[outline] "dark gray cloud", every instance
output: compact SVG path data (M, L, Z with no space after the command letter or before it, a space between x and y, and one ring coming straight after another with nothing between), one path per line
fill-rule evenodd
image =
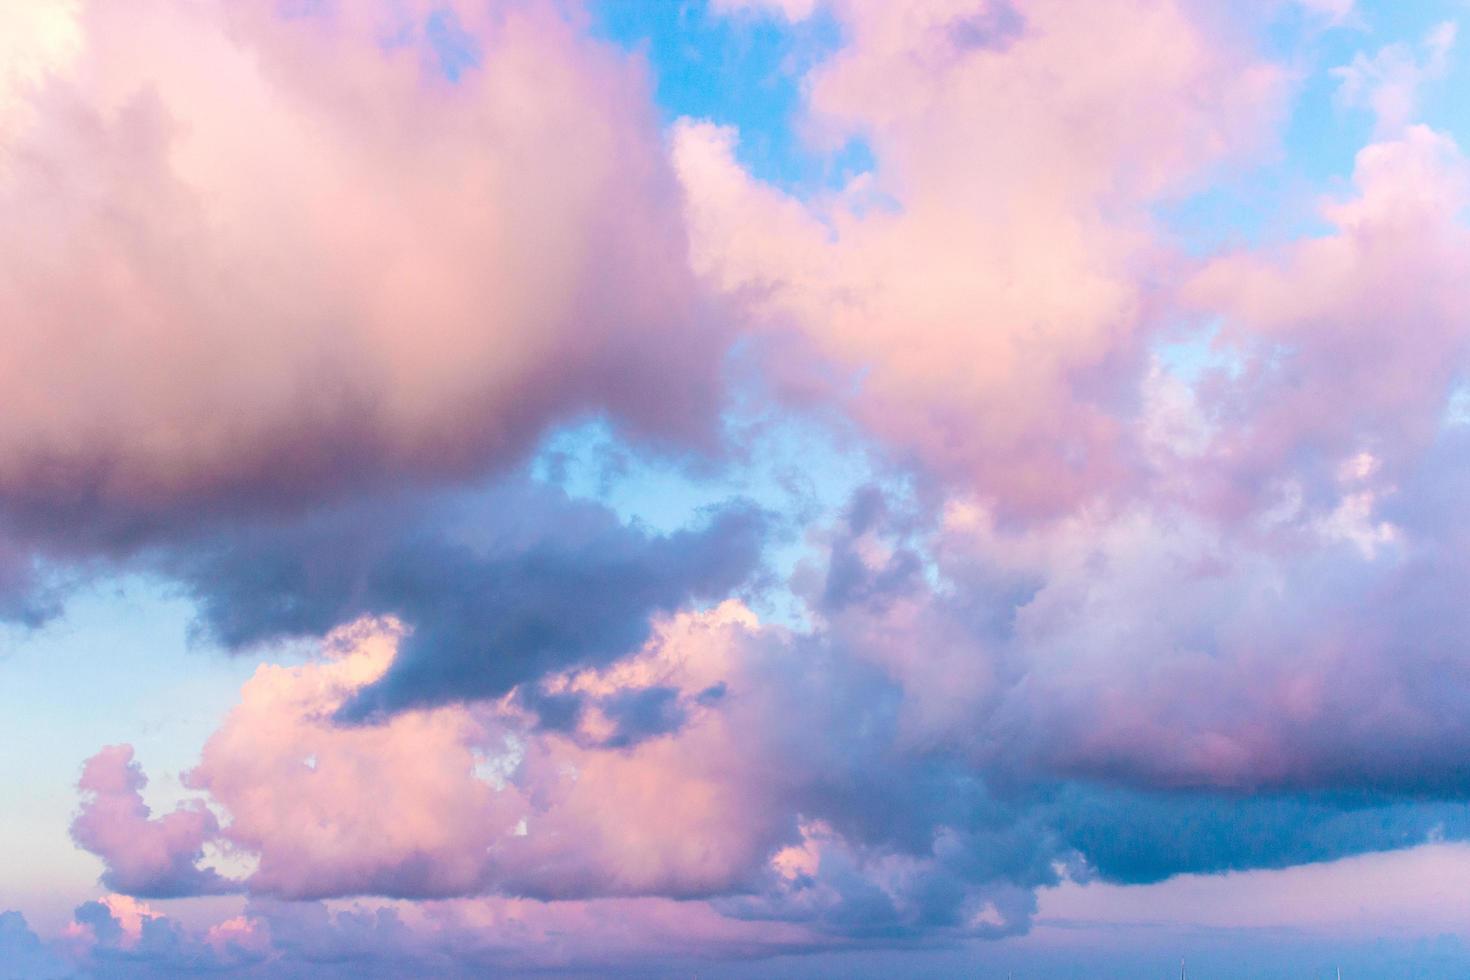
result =
M1202 874L1289 866L1333 860L1351 855L1409 847L1435 839L1470 840L1470 807L1462 802L1437 802L1358 794L1309 794L1250 796L1202 793L1148 793L1069 783L1055 790L1048 805L1058 839L1084 856L1089 867L1106 880L1128 884L1152 883L1182 873Z
M361 720L379 712L499 695L554 668L607 663L637 647L647 637L649 616L699 600L724 598L758 567L768 522L763 512L740 501L707 512L697 526L665 535L624 523L600 504L572 500L553 486L511 479L480 493L390 501L346 507L283 523L259 523L157 553L149 560L184 585L199 604L201 634L231 649L324 632L365 614L397 616L412 629L390 671L343 709L344 719Z

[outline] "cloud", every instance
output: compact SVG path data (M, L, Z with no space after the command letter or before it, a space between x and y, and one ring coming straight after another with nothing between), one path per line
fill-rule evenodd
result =
M341 705L389 671L405 634L393 621L366 620L335 633L312 662L259 668L184 780L229 818L210 832L211 841L256 863L241 885L254 898L321 899L368 895L422 903L447 900L531 899L555 903L653 899L698 902L737 922L789 923L783 945L808 948L1013 935L1030 928L1038 890L1071 878L1147 883L1178 874L1286 866L1470 834L1455 803L1428 803L1374 765L1403 756L1363 754L1362 771L1319 769L1328 788L1241 795L1239 770L1202 769L1219 757L1190 754L1201 739L1169 716L1179 748L1150 737L1112 738L1112 718L1144 718L1166 701L1127 702L1135 683L1110 692L1076 659L1063 676L1047 671L1051 651L1008 648L1031 610L1048 608L1047 588L1014 592L1011 618L972 618L976 604L926 594L925 581L881 574L899 548L867 558L879 586L826 601L822 628L806 636L763 624L737 602L663 619L641 650L607 665L558 671L500 700L406 709L367 726L338 723ZM980 684L961 675L942 696L943 675L915 665L936 636L951 641L985 623L994 658ZM880 548L894 525L868 497L852 509L849 527ZM550 726L535 714L539 704L572 698L580 709ZM1200 728L1226 717L1249 731L1271 721L1248 704L1239 716L1204 715ZM1102 695L1090 701L1055 687L1060 678ZM1014 668L1032 656L1030 677ZM837 550L858 546L839 534Z
M198 931L127 895L109 894L75 907L73 919L55 944L75 971L69 975L127 978L246 971L259 966L272 957L267 934L260 922L240 915ZM299 972L309 964L284 964Z
M0 133L10 133L34 122L29 100L48 75L64 69L75 56L80 45L76 4L70 0L7 0L0 8L0 17L9 27L0 43Z
M1386 46L1370 57L1360 52L1348 65L1334 69L1333 74L1340 80L1339 99L1347 105L1368 108L1375 114L1378 131L1383 134L1397 134L1414 121L1422 85L1443 77L1448 67L1448 57L1457 37L1458 27L1454 21L1445 21L1433 27L1422 41L1423 58L1418 57L1411 46L1400 42Z
M419 494L324 509L302 519L253 523L199 539L187 539L145 557L143 564L185 584L199 602L201 633L233 650L294 637L316 637L364 615L392 615L412 629L391 669L344 706L344 715L358 720L407 707L502 696L517 684L570 665L605 663L639 647L648 634L648 617L700 600L720 599L743 584L758 568L770 518L751 504L735 501L707 511L696 525L664 536L621 521L604 505L571 499L554 486L509 477L486 488L434 497Z
M1202 7L1160 3L1088 7L1134 25L1110 69L1065 54L1090 29L1069 10L1029 4L1022 29L979 52L957 51L954 20L983 6L934 3L897 8L839 7L851 42L809 76L807 112L816 131L863 135L879 162L849 190L804 203L752 178L736 161L734 131L686 121L675 139L675 158L690 194L695 263L710 281L741 299L756 331L800 335L809 357L852 369L851 382L827 389L909 468L919 496L907 526L853 514L833 535L831 563L805 591L830 644L884 672L899 688L904 743L959 752L991 778L1088 780L1152 793L1366 793L1371 801L1464 794L1462 686L1453 682L1465 618L1439 582L1456 580L1460 515L1445 506L1428 515L1432 478L1460 457L1444 430L1446 407L1465 370L1465 158L1451 137L1408 125L1359 152L1349 193L1321 203L1326 232L1193 262L1173 254L1145 212L1220 164L1249 157L1275 119L1284 77ZM1209 323L1209 349L1193 370L1167 362L1161 342ZM1172 57L1163 65L1126 47L1166 38ZM1444 59L1452 35L1439 30L1429 60ZM893 206L859 207L878 186ZM1178 83L1157 88L1158 70L1177 73ZM1213 111L1181 92L1209 92Z
M1368 145L1357 156L1351 197L1324 202L1321 211L1332 232L1261 251L1224 255L1209 262L1182 290L1184 304L1203 315L1224 318L1216 344L1230 355L1230 369L1211 371L1198 387L1201 409L1214 420L1216 431L1198 457L1176 466L1182 480L1197 481L1203 506L1225 514L1265 510L1288 482L1299 483L1307 507L1336 495L1345 465L1366 451L1374 470L1349 480L1368 490L1389 488L1420 462L1438 437L1452 390L1465 367L1470 291L1459 271L1470 237L1460 217L1470 195L1470 168L1454 139L1425 127L1411 126L1398 138Z
M850 648L880 664L905 685L911 738L958 745L987 769L1184 794L1344 793L1373 799L1460 799L1468 788L1460 748L1468 742L1462 707L1470 698L1455 666L1470 626L1449 584L1461 576L1464 517L1438 522L1441 474L1464 458L1463 439L1449 437L1429 458L1433 465L1373 505L1373 521L1395 530L1391 543L1372 548L1300 507L1224 528L1174 505L1083 516L1046 529L1008 529L982 510L952 505L943 528L889 549L920 548L935 558L923 575L827 614ZM879 551L868 568L871 581L882 581L895 560ZM1338 491L1350 500L1362 491L1350 483Z
M1289 867L1333 860L1343 856L1415 846L1434 839L1470 839L1470 826L1462 802L1426 803L1416 800L1372 803L1357 793L1241 796L1227 794L1123 791L1092 786L1070 786L1054 797L1059 834L1086 857L1088 868L1109 881L1127 884L1153 883L1179 875Z
M211 869L198 867L206 844L216 837L220 828L214 815L199 801L181 805L169 813L154 819L140 792L148 781L128 744L105 747L86 762L78 786L83 795L82 807L70 826L73 839L81 847L103 859L105 867L101 882L109 888L139 897L159 898L216 893L229 890L233 886Z
M238 4L149 0L124 8L104 2L5 6L7 39L39 15L44 23L4 87L0 204L11 218L0 238L0 382L8 406L0 426L0 527L18 543L66 561L246 514L285 514L370 488L460 480L513 463L549 424L603 412L633 438L662 444L707 445L719 394L718 362L727 339L720 316L701 299L686 263L678 184L666 161L641 67L585 36L549 4L416 4L306 5L289 17L264 0ZM451 82L438 65L448 36L475 54Z
M977 930L1024 928L1026 885L1054 880L1045 843L1006 825L1005 810L975 779L940 762L893 755L894 692L873 670L847 665L829 649L764 631L743 607L729 603L705 613L685 613L662 623L642 651L611 666L564 671L541 682L546 692L576 694L588 704L570 730L546 729L512 699L401 711L371 726L342 725L332 720L343 702L388 670L403 632L390 621L364 621L327 641L324 658L297 667L261 666L184 781L229 817L210 839L257 862L243 886L253 895L301 899L366 894L415 899L496 894L565 901L612 897L725 898L739 917L806 922L808 944L934 927L969 932L966 916L997 900L1005 913ZM783 877L779 855L788 846L811 847L827 869L806 882ZM989 812L998 823L991 831L966 826L967 817ZM1023 843L1036 854L1028 864L1004 851ZM968 845L986 855L955 864L953 858ZM133 828L130 812L112 830ZM98 757L116 764L124 751Z
M508 701L404 711L370 726L342 726L330 720L341 704L390 669L399 635L392 627L364 623L329 642L330 660L295 668L262 668L243 690L241 703L210 741L187 781L231 813L224 835L233 846L259 855L259 869L248 882L253 892L303 898L365 893L405 897L467 895L493 891L567 899L625 894L686 896L727 889L745 877L789 817L778 812L761 815L743 795L742 764L716 752L730 736L712 708L689 703L690 718L675 731L622 742L621 750L565 732L532 729L534 722ZM653 651L677 644L728 658L720 649L736 640L729 611L696 617L686 626L649 642ZM613 693L653 686L616 684Z
M693 260L705 280L741 305L753 336L771 344L775 381L840 405L900 458L928 474L981 493L1014 519L1054 516L1131 482L1134 445L1124 417L1142 372L1161 291L1177 262L1151 220L1154 206L1195 186L1211 168L1248 156L1264 144L1282 105L1286 75L1194 5L1155 0L1011 5L978 1L833 5L849 42L805 77L804 129L820 147L859 137L873 151L876 167L839 192L802 202L752 177L737 161L738 132L687 120L675 132L674 157L688 196ZM1100 53L1094 40L1103 34L1116 39Z
M327 645L329 660L294 668L263 665L242 691L241 701L205 746L199 765L184 776L187 786L206 792L231 815L222 835L236 848L259 855L259 866L247 883L252 891L297 898L361 893L418 896L475 893L483 888L487 848L511 829L512 816L497 811L492 787L474 777L475 747L490 737L473 713L461 708L407 712L374 726L340 727L330 717L350 693L378 678L388 667L402 630L393 624L367 622L338 634Z
M74 975L74 971L68 963L49 949L29 927L23 915L17 911L0 911L0 963L9 976L32 978L36 980L56 980Z
M494 972L513 975L616 970L636 972L682 966L707 970L711 957L743 958L771 956L802 949L795 927L731 920L702 905L654 899L552 903L507 899L458 900L420 905L375 901L332 904L251 899L233 916L203 926L197 913L173 918L116 894L79 906L57 947L65 952L11 961L36 969L26 977L106 976L119 978L209 974L303 977L417 976L458 977ZM23 955L43 945L27 931L21 941L2 948ZM0 935L12 938L11 921L25 925L18 913L3 913Z

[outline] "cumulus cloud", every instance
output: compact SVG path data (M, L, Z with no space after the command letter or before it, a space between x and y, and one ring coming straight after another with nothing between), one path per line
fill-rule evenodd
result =
M557 899L619 894L699 894L735 887L781 834L785 815L761 812L742 795L744 763L714 753L732 737L712 708L691 699L678 732L611 749L564 731L537 729L511 701L399 712L378 725L342 727L330 720L343 702L389 669L399 638L392 626L364 623L329 642L330 659L298 668L262 668L242 693L242 702L208 744L188 780L232 814L224 834L234 845L261 856L250 885L253 891L296 897L367 893L405 896L474 894L492 889ZM716 613L651 642L658 648L692 646L685 656L733 642L729 613ZM614 683L615 690L649 687Z
M667 165L641 68L613 50L587 39L550 3L304 5L285 17L275 3L151 1L126 6L97 2L6 5L5 43L40 16L34 42L5 63L0 203L8 217L0 243L0 380L7 406L0 432L0 523L18 538L52 550L133 543L162 529L248 512L284 512L368 486L462 478L511 462L547 425L582 413L605 412L634 437L696 444L710 432L723 330L699 298L686 263L678 185ZM455 81L440 64L447 45L462 52Z
M1460 217L1470 193L1470 168L1454 139L1423 126L1413 126L1398 138L1366 146L1356 158L1353 195L1324 203L1321 214L1334 230L1266 252L1243 252L1211 260L1183 289L1184 303L1201 313L1225 318L1216 345L1228 355L1228 367L1214 370L1198 387L1203 411L1214 420L1216 431L1200 458L1176 467L1182 478L1204 485L1224 474L1202 505L1221 513L1264 510L1292 482L1302 487L1305 507L1332 500L1350 461L1366 451L1372 470L1348 480L1368 491L1389 487L1420 462L1438 437L1449 400L1466 367L1470 290L1460 272L1470 233Z
M0 205L12 219L0 235L0 382L8 406L0 426L0 617L34 627L60 612L68 582L121 569L171 577L199 601L201 634L231 650L300 635L319 636L362 615L396 615L413 630L391 672L344 710L358 717L415 704L501 695L526 677L576 662L604 662L641 644L650 614L730 594L757 565L765 519L752 508L731 504L691 529L663 537L618 522L605 510L508 484L446 506L443 486L494 483L554 424L595 412L634 443L698 448L713 434L727 328L688 270L679 185L668 162L641 65L584 34L577 18L551 3L280 5L151 0L124 10L100 1L6 6Z
M103 885L134 896L162 898L213 893L227 890L232 886L211 869L199 867L205 844L216 836L220 828L214 815L199 801L181 805L168 814L153 818L140 793L148 781L128 744L105 747L86 762L77 788L84 794L81 808L70 828L75 843L104 860Z
M1464 705L1470 697L1458 667L1469 625L1450 583L1460 580L1465 521L1445 514L1446 472L1464 462L1463 437L1447 436L1426 461L1430 466L1375 505L1374 526L1393 529L1391 542L1374 546L1299 507L1224 526L1177 505L1090 514L1042 528L1009 528L977 504L951 502L939 527L850 523L833 548L839 554L858 552L857 562L836 562L813 588L830 632L848 651L881 667L904 687L907 737L915 744L949 744L995 775L1076 779L1143 790L1209 794L1338 793L1367 800L1458 799L1466 792ZM1345 475L1344 497L1360 495L1358 470Z
M546 694L575 693L588 705L569 729L548 729L514 699L402 711L374 726L341 726L331 719L344 700L389 669L402 633L391 621L365 621L332 637L319 660L297 667L261 666L184 781L227 814L227 822L193 828L165 890L155 860L130 878L110 869L107 882L160 895L182 891L204 835L257 862L242 884L252 895L303 899L365 894L417 899L492 894L572 901L611 897L709 898L725 916L801 923L805 945L824 945L890 933L941 929L962 935L1012 932L1025 927L1032 905L1030 886L1056 881L1050 842L1014 818L1015 806L992 798L977 778L937 759L903 756L894 745L896 692L876 671L844 662L829 649L764 629L741 605L668 619L640 653L610 667L555 674L540 683ZM122 814L94 807L87 811L87 842L110 841L138 831L136 807ZM118 793L134 793L140 777L126 749L113 749L90 764L116 778ZM628 704L648 696L678 716L628 737ZM93 843L117 867L131 858L115 847ZM200 875L193 882L203 892L219 886Z
M1062 512L1127 480L1132 450L1120 410L1131 399L1157 298L1154 282L1167 276L1172 263L1151 222L1154 204L1189 188L1206 169L1259 147L1281 106L1285 75L1185 4L1158 0L1017 5L977 1L834 5L850 41L807 76L806 120L816 140L860 137L872 148L877 168L831 198L803 203L750 176L734 157L738 133L705 122L687 121L676 132L674 158L687 191L694 263L708 282L742 299L752 327L788 359L793 349L837 371L844 380L824 391L906 459L985 494L1014 516ZM1094 39L1106 35L1116 40L1100 51ZM810 386L823 371L790 382Z
M1142 25L1112 69L1064 54L1089 28L1069 10L1027 4L1021 24L965 51L954 25L990 6L934 3L899 9L839 6L852 42L808 78L812 124L865 135L879 160L875 172L830 200L802 203L751 177L734 158L734 131L686 122L674 151L690 194L696 263L710 280L742 297L759 329L798 334L814 357L860 367L851 385L830 392L929 481L914 525L934 528L929 535L875 527L856 507L814 598L832 638L904 687L905 735L1037 772L1152 788L1461 794L1459 687L1453 684L1463 618L1435 575L1453 581L1460 517L1443 507L1427 518L1431 478L1459 455L1443 428L1447 403L1463 378L1470 295L1463 278L1466 163L1452 138L1422 126L1403 126L1358 154L1350 193L1322 203L1326 233L1193 263L1173 258L1144 212L1209 167L1251 148L1273 116L1283 77L1270 65L1209 31L1200 9L1167 3L1088 7ZM1209 352L1187 371L1160 359L1157 344L1183 321L1211 324ZM1442 28L1429 41L1429 68L1444 60L1453 32ZM891 207L858 207L873 185L889 194ZM1172 56L1162 63L1140 51L1167 36ZM1159 70L1175 72L1179 83L1157 88ZM1183 91L1210 92L1212 111Z

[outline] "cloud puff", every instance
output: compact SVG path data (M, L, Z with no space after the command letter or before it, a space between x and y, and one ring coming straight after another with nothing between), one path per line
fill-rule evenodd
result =
M127 543L179 525L240 513L290 510L369 485L460 478L512 461L548 423L602 410L634 436L691 444L710 432L723 334L688 273L678 185L667 165L641 68L611 49L582 37L552 3L296 5L149 0L124 8L101 2L48 5L34 55L17 60L21 81L4 81L0 203L9 218L0 237L0 386L7 394L0 434L0 523L18 537L72 555L63 544ZM457 49L457 81L447 78L440 58ZM33 17L23 3L4 16Z
M244 688L240 704L206 745L199 765L184 777L189 786L208 792L231 816L223 835L237 848L260 854L259 866L249 881L252 890L295 897L367 893L412 896L474 893L483 887L487 848L511 829L513 816L496 812L493 788L474 777L476 747L491 737L474 715L459 708L404 713L380 725L342 728L332 722L331 715L349 693L375 680L387 669L402 631L390 623L365 622L353 630L337 634L328 645L331 659L297 668L262 666Z
M326 631L365 614L396 614L415 629L393 671L352 709L357 714L452 698L500 695L530 672L614 657L643 641L648 614L733 590L758 561L762 519L735 506L710 517L709 527L661 538L618 524L605 512L503 492L490 501L499 538L471 544L446 532L435 489L504 473L548 427L585 414L605 414L622 435L644 443L704 445L714 430L727 328L689 272L679 185L668 162L641 64L585 36L580 20L555 3L297 5L150 0L123 10L102 1L5 6L0 205L12 219L0 233L0 383L8 407L0 424L0 616L34 625L57 613L66 579L119 566L172 576L198 597L205 631L228 647ZM540 536L516 537L536 511L549 523Z
M1204 484L1223 471L1229 480L1206 506L1225 513L1268 509L1287 483L1298 482L1307 506L1318 503L1337 486L1343 466L1362 452L1369 453L1376 469L1362 475L1363 486L1390 486L1420 462L1439 434L1452 391L1465 369L1470 290L1460 272L1470 235L1460 216L1470 196L1470 168L1454 139L1423 126L1411 126L1397 139L1371 144L1357 154L1352 196L1324 202L1321 210L1332 231L1266 251L1236 253L1215 258L1184 286L1181 300L1194 310L1224 320L1215 342L1224 362L1207 371L1197 386L1199 406L1214 427L1213 439L1173 465L1179 478Z
M231 885L211 869L198 867L206 843L215 838L220 828L214 815L198 800L154 819L140 794L147 781L128 744L105 747L86 762L78 786L83 795L82 807L70 826L73 839L81 847L103 859L106 867L101 879L107 887L140 897L161 898L214 893L228 890Z
M1099 511L1035 529L1008 526L978 505L951 500L938 527L906 514L882 518L860 502L834 536L834 561L805 586L833 644L882 670L903 689L903 738L911 746L948 746L995 780L1073 779L1184 795L1334 793L1369 804L1423 798L1460 799L1466 791L1464 706L1470 699L1459 665L1470 626L1452 584L1462 579L1466 521L1453 504L1458 480L1446 479L1465 459L1464 433L1449 433L1422 462L1424 470L1376 498L1371 459L1359 459L1342 474L1338 501L1312 509L1295 500L1250 522L1221 525L1177 504Z
M298 668L263 667L242 692L242 702L210 740L188 780L232 815L224 834L235 846L260 855L259 869L248 883L253 891L295 897L366 893L406 896L472 894L494 890L567 899L614 894L699 894L734 887L783 832L785 815L761 812L742 793L741 766L712 753L730 737L711 710L691 701L678 736L649 737L620 751L591 744L566 732L527 730L530 720L508 702L403 711L370 726L341 726L331 719L342 703L388 670L399 638L394 629L363 623L329 642L332 659ZM719 649L727 640L726 612L702 628L693 624L652 643Z

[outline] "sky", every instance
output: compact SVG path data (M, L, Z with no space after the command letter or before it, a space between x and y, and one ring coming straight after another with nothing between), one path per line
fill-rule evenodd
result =
M0 0L0 978L209 976L1177 977L1466 977L1470 967L1470 468L1470 67L1457 0Z

